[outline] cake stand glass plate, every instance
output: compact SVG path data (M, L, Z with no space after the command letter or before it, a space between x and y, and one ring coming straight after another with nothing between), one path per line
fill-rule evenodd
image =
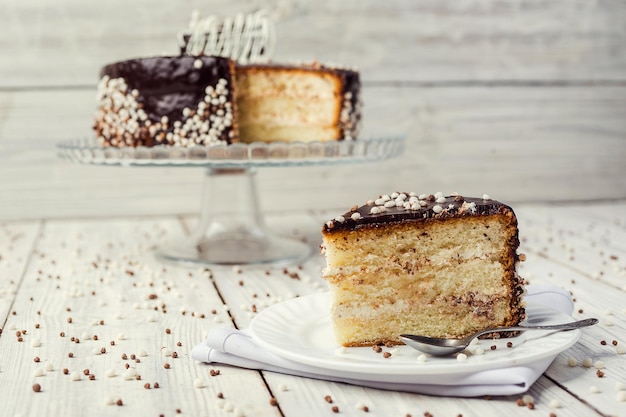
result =
M152 147L123 148L101 147L95 139L74 140L58 144L59 156L71 161L90 165L128 167L205 167L206 171L201 213L197 228L188 239L173 243L157 250L157 257L165 261L189 266L208 265L263 265L280 266L301 261L311 254L310 246L300 241L277 234L267 228L259 208L255 182L256 169L262 167L291 167L358 163L380 161L399 156L404 150L404 135L398 135L346 141L321 142L261 143L203 146L184 148L160 146Z
M581 330L559 332L537 331L523 333L516 337L493 340L482 340L466 349L467 357L463 362L454 356L446 357L427 356L424 362L418 360L422 353L404 345L383 349L392 352L392 357L385 358L370 347L357 347L343 348L335 342L329 311L331 302L330 293L317 293L292 299L265 309L254 318L250 326L252 336L259 346L281 357L303 364L316 367L336 376L352 375L364 379L369 377L388 382L416 382L415 377L446 377L463 375L475 372L530 364L552 358L576 343L581 335ZM526 324L555 324L571 321L571 317L542 305L528 304ZM483 354L473 354L477 348L483 349ZM513 347L507 349L506 342L513 342ZM492 345L498 346L495 350L491 350Z

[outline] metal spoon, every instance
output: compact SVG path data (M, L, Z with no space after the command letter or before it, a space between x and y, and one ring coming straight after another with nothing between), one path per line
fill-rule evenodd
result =
M459 339L447 338L435 338L431 337L407 334L400 335L400 339L409 346L419 351L435 356L443 356L450 355L463 350L467 347L474 338L487 333L516 331L537 330L554 330L559 331L572 330L597 324L599 319L591 318L584 320L562 324L550 325L528 326L521 325L517 326L492 328L476 332L464 338Z

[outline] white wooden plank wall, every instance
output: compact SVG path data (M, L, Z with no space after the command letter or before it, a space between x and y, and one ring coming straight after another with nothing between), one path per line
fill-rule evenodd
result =
M463 0L430 1L189 1L85 2L66 0L53 2L8 0L3 3L0 24L0 219L23 219L197 213L203 173L201 169L141 168L108 168L76 165L56 158L55 146L59 141L89 136L97 76L101 65L125 58L176 51L175 35L187 22L192 9L228 16L265 7L277 15L278 42L276 60L316 60L354 65L362 71L367 122L377 134L407 127L407 149L402 158L368 165L261 169L258 178L262 206L268 212L278 207L290 209L344 207L391 190L462 192L467 195L487 193L507 202L626 199L626 52L626 4L620 1ZM391 107L397 114L396 120L387 118Z

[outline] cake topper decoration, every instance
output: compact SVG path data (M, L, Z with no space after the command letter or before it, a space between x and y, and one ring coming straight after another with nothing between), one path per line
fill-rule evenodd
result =
M261 10L250 14L238 14L233 18L227 18L221 19L213 14L201 19L197 10L193 12L187 29L179 33L179 44L182 54L191 56L208 55L227 57L243 64L250 63L261 63L270 61L274 52L275 40L274 23L265 10Z

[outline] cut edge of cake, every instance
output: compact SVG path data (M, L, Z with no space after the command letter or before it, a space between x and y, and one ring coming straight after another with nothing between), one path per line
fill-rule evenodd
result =
M466 198L456 195L402 193L397 192L370 200L362 206L354 206L350 211L325 223L322 230L322 249L327 263L322 276L328 283L332 299L331 318L337 341L344 346L366 346L378 344L400 344L398 337L401 333L422 334L437 337L462 337L475 331L497 326L518 324L526 316L523 302L524 280L518 275L516 266L524 256L516 254L519 244L516 215L508 205L487 198Z

